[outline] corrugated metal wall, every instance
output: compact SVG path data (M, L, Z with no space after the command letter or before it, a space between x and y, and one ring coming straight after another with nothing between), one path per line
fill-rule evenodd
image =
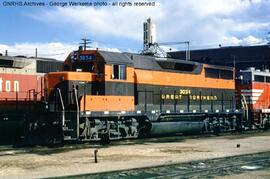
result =
M49 61L37 60L37 64L36 62L37 68L37 72L40 73L46 73L51 72L62 71L63 66L63 62L61 61Z

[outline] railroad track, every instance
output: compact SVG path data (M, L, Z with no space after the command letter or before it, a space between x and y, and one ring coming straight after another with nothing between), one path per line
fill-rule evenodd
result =
M232 173L233 173L240 171L241 167L250 165L249 166L260 169L265 163L269 163L270 165L270 159L258 159L260 160L256 160L248 162L230 162L230 164L218 166L217 167L213 166L207 166L207 167L202 169L198 169L198 168L194 170L186 172L184 171L180 171L169 174L167 174L161 173L161 176L149 177L148 178L148 179L167 178L173 178L186 177L190 178L199 176L202 177L208 177L221 176L229 172ZM202 166L201 166L199 163L199 167L204 167ZM256 166L253 165L256 164Z
M200 161L170 165L150 168L136 169L105 173L76 176L72 176L72 178L82 178L86 177L99 179L114 178L127 178L131 179L140 178L154 179L173 178L214 178L218 176L223 176L243 173L251 170L248 169L258 170L265 169L270 169L270 152L263 152L265 153L250 154L223 158ZM69 178L68 176L64 178Z
M55 147L49 148L45 146L24 146L0 145L0 156L7 155L18 154L29 153L46 154L57 153L81 149L89 148L89 149L93 148L94 149L103 147L103 145L101 145L97 142L93 142L89 143L68 143L61 146L57 146ZM217 137L216 135L210 134L206 134L200 135L184 135L156 137L139 139L133 139L125 140L113 141L109 144L110 146L119 145L130 145L148 143L172 142L181 142L187 139L209 138L213 137ZM266 132L262 130L255 130L251 131L246 131L242 133L223 133L218 136L222 137L228 137L228 138L232 137L235 138L233 139L246 137L254 135L269 135L270 132ZM11 151L13 152L8 152Z

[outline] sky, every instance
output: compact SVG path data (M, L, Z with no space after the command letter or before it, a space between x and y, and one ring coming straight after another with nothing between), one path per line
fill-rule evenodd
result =
M34 56L35 48L38 48L38 55L43 57L54 58L62 61L73 50L77 49L81 38L86 38L91 39L93 48L97 48L105 50L121 52L133 52L137 53L143 50L143 33L142 24L148 17L152 18L156 25L158 42L173 42L190 41L190 49L218 48L219 44L223 46L252 45L266 44L269 36L270 28L270 0L139 0L138 2L154 2L154 6L112 6L112 2L137 2L130 0L116 0L112 1L90 0L25 0L21 2L43 2L47 5L42 7L32 6L16 6L6 5L10 2L20 2L19 0L0 0L0 53L4 54L7 49L10 55L17 55ZM50 2L70 2L107 2L107 6L90 6L86 7L80 6L75 7L69 6L51 6ZM175 50L183 50L186 48L182 45L170 47Z

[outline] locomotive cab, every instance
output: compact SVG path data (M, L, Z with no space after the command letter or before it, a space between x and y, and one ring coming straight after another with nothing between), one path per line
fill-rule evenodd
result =
M51 90L59 89L70 96L63 96L64 104L70 104L70 103L74 97L72 91L76 90L80 107L80 111L89 111L94 112L113 111L117 112L126 111L134 111L134 69L130 63L126 63L121 56L122 54L115 56L114 53L106 52L95 50L86 50L82 51L76 51L71 53L66 60L64 64L64 72L60 72L50 73L46 75L46 87L49 97Z

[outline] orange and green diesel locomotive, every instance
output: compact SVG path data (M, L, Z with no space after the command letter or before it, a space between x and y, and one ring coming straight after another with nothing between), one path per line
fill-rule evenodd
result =
M231 131L239 128L242 120L241 111L236 109L234 68L229 67L208 65L195 62L127 53L101 51L97 50L80 50L71 52L64 63L64 71L47 73L44 80L45 92L46 114L51 116L34 122L46 123L50 128L52 140L83 140L106 141L125 138L133 138L149 136L174 134L178 133Z

